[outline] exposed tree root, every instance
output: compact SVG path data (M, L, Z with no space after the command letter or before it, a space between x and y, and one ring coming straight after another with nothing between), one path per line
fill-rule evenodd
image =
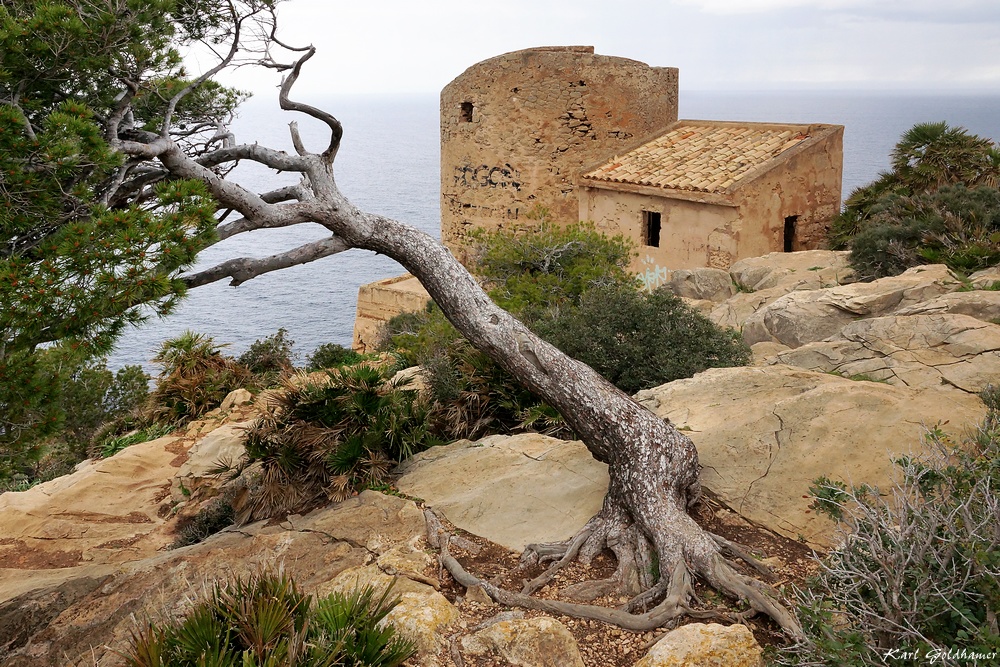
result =
M653 547L634 523L615 525L607 519L615 514L606 507L571 539L564 542L529 545L516 572L523 571L536 564L553 563L546 571L525 583L521 592L512 592L500 587L496 581L486 581L468 572L449 552L449 537L431 509L426 511L428 527L435 535L428 540L440 549L440 563L458 583L467 588L479 586L497 603L608 623L636 632L646 632L673 625L682 616L743 621L747 614L731 615L722 610L693 609L691 604L698 600L692 585L692 576L699 576L715 589L732 598L746 601L754 612L764 613L775 621L791 638L800 639L803 633L797 619L779 602L777 593L764 583L740 573L722 554L727 554L744 561L764 576L770 576L770 571L750 556L740 546L721 537L705 533L706 541L715 547L703 557L660 558L660 564L669 566L669 577L662 568L658 580L651 581L639 576L639 571L654 573L644 565L652 562ZM611 549L619 560L616 572L608 579L579 584L565 588L563 593L576 599L590 599L614 590L632 590L632 586L641 582L644 587L621 609L537 598L530 595L552 580L556 573L575 559L587 563L605 546Z

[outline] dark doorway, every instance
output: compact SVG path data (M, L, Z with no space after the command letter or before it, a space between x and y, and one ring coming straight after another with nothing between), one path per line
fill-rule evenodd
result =
M661 225L661 212L642 211L643 223L643 233L642 238L644 246L659 247L660 243Z
M796 237L796 227L798 216L796 215L785 217L784 222L783 245L783 252L791 252L795 249Z

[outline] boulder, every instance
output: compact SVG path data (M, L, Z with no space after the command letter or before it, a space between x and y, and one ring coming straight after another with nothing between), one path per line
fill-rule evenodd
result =
M479 656L490 655L502 657L504 664L520 667L583 667L584 664L574 637L564 625L555 619L543 616L526 619L517 619L500 621L462 639L462 647L467 653Z
M718 302L724 301L733 295L736 291L732 279L727 271L711 268L698 268L694 269L684 269L673 271L669 285L671 290L678 296L690 299Z
M773 341L795 348L810 342L821 341L837 334L847 324L857 319L882 316L958 289L962 285L945 265L926 265L912 268L900 275L865 283L857 283L824 289L792 292L760 308L746 319L743 329L744 340L750 345L760 342Z
M842 377L785 366L714 369L637 394L636 399L661 416L668 418L696 443L702 468L702 483L742 516L791 538L800 538L824 549L835 541L832 522L810 510L809 485L821 475L849 483L870 483L887 488L893 478L892 458L903 453L921 452L923 425L947 424L944 428L956 434L980 420L986 411L979 398L960 392L943 392L868 382L855 382Z
M713 304L713 308L706 315L711 321L720 326L737 329L741 329L743 325L754 313L789 293L782 287L774 287L768 289L752 292L741 292L719 304Z
M820 289L853 282L855 274L848 264L849 251L810 250L789 253L777 252L758 257L739 260L730 267L729 272L733 280L740 289L752 292L777 288L786 293L791 291Z
M670 631L651 648L647 655L636 663L634 667L763 667L762 649L747 626L739 624L728 626L717 624L692 623Z
M918 303L895 311L895 315L942 314L954 314L967 315L983 321L996 324L1000 317L1000 291L986 290L951 292L925 302Z
M219 409L224 412L233 408L251 404L254 399L253 393L244 388L239 388L229 393L220 404Z
M990 290L995 288L995 286L1000 285L1000 266L994 266L976 272L969 276L969 280L973 287L980 290Z
M320 587L319 595L326 595L334 591L346 594L359 587L371 586L382 592L392 584L394 594L400 596L400 603L386 616L386 622L392 623L401 635L413 641L421 655L438 655L445 644L439 633L459 619L459 611L446 598L428 585L410 580L404 577L393 577L386 574L377 566L365 566L344 571L328 584Z
M771 359L772 363L784 364L826 372L834 372L849 377L863 376L897 385L928 388L938 387L977 394L988 384L1000 378L1000 326L965 315L942 314L880 317L854 322L844 327L840 334L825 342L811 343L795 349L781 352Z
M522 550L527 544L571 538L601 508L608 481L607 466L595 461L583 443L566 441L532 433L513 436L492 436L476 442L462 441L428 450L415 456L401 467L397 487L402 493L419 498L443 513L455 526L515 550Z
M245 451L244 443L245 429L250 422L243 422L235 424L228 424L215 429L195 443L188 452L188 457L177 472L172 485L172 494L175 501L180 502L207 483L212 484L218 482L218 476L213 471L221 464L235 464L243 455Z

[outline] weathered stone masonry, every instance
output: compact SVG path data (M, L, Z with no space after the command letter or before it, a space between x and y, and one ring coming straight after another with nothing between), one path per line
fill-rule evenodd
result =
M529 216L540 207L548 210L550 218L561 225L578 219L576 184L581 169L677 120L677 68L651 67L635 60L594 54L593 47L567 47L541 47L505 54L473 65L443 89L441 97L441 193L442 241L461 257L465 235L472 229L518 229L538 223Z

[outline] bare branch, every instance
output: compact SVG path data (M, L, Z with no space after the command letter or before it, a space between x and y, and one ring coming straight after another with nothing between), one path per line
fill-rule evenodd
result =
M230 12L233 22L233 36L229 51L216 65L205 72L176 94L168 102L161 128L161 134L165 136L168 134L173 115L179 102L189 94L221 71L229 66L241 49L241 34L243 21L255 16L260 10L255 10L244 16L238 16L234 6L230 3Z
M321 240L301 245L289 251L262 258L238 258L229 260L209 269L182 278L189 288L197 287L227 278L232 278L230 285L235 287L251 279L263 274L311 262L324 257L339 253L351 247L343 240L335 235Z
M305 156L291 155L283 151L272 149L256 144L243 144L216 150L206 154L197 159L197 163L205 167L213 167L225 163L244 159L251 160L280 171L306 172L312 164L300 158Z
M299 58L295 63L290 74L286 77L282 83L279 95L279 105L284 110L299 111L319 120L330 128L331 135L330 144L322 154L324 161L328 164L332 163L335 157L343 135L343 128L339 120L331 114L310 105L293 101L289 98L289 94L300 73L302 65L316 53L315 47L310 46L304 55Z

